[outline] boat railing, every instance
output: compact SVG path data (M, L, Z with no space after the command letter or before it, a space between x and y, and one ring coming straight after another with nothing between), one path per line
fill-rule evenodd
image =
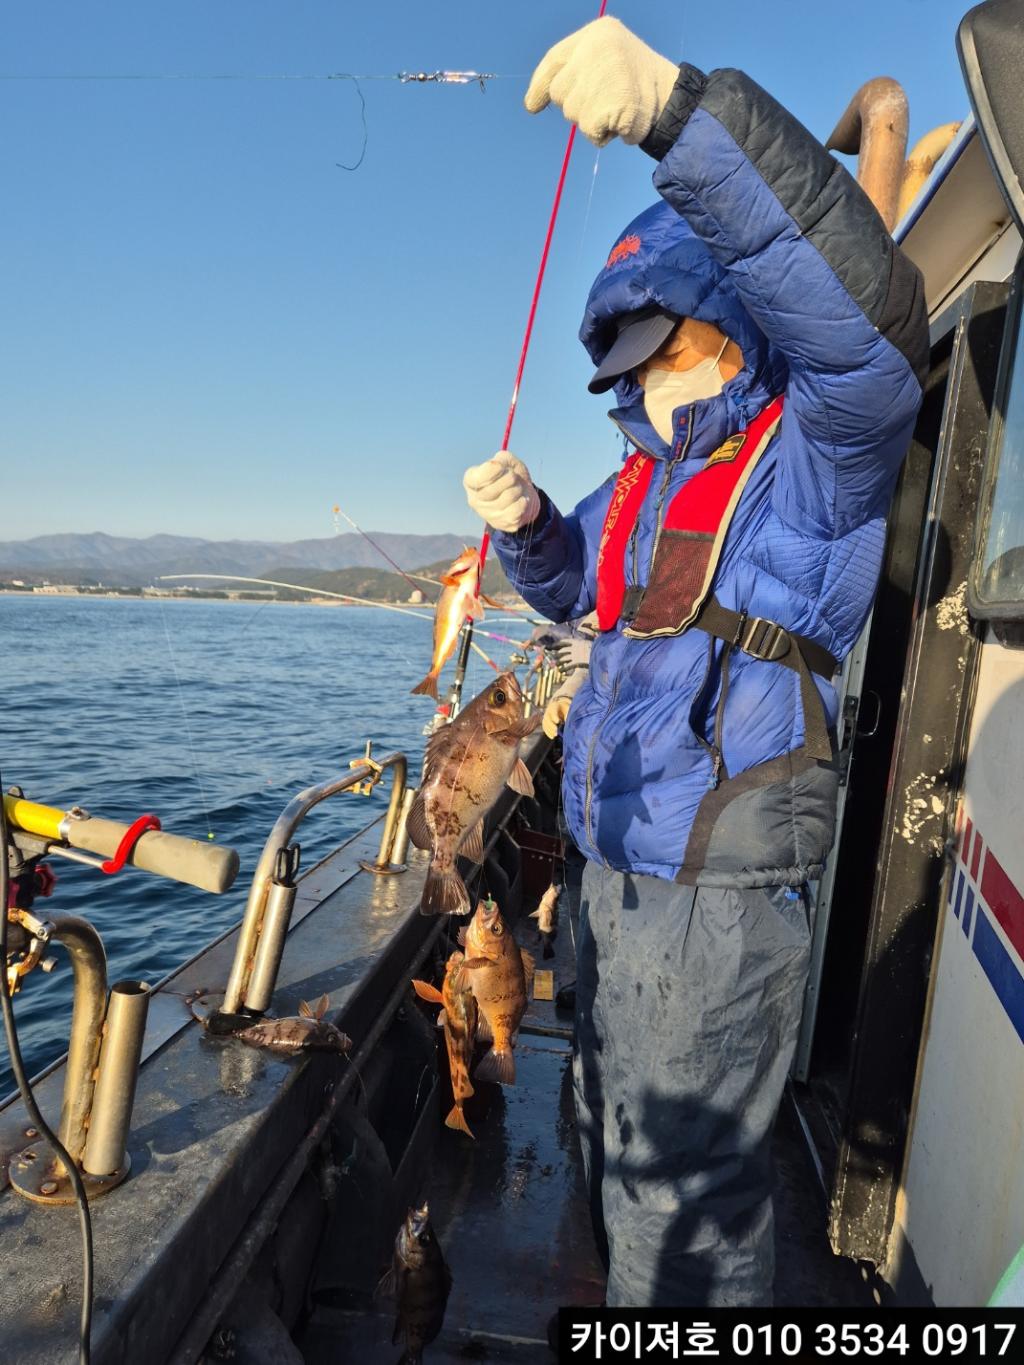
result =
M377 761L368 752L364 758L354 761L349 772L302 790L288 803L275 823L261 853L249 891L235 955L220 1013L226 1016L241 1013L262 1014L269 1008L277 979L296 894L296 880L299 864L299 846L293 842L295 833L311 810L324 801L343 792L371 790L389 769L392 775L390 797L376 863L362 863L364 870L379 875L401 872L408 841L404 826L413 793L407 791L407 761L404 753L394 752Z

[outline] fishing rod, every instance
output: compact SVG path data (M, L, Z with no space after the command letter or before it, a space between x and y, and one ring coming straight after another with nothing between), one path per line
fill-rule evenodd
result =
M319 597L326 597L394 611L407 617L433 622L433 615L395 604L369 599L316 587L261 578L211 573L183 573L158 576L156 581L203 580L212 580L236 583L248 583L285 588ZM529 647L529 641L523 641L495 632L480 630L479 635L523 649Z
M570 127L556 187L551 211L542 249L522 343L500 450L507 450L516 413L520 390L554 232L578 126L574 122ZM491 538L490 526L485 526L480 548L480 573L477 590L478 596ZM462 630L471 640L473 632L473 621L468 617ZM462 679L457 669L456 681L452 689L453 696L457 687L460 696ZM607 0L601 0L597 18L604 17Z
M418 585L413 576L408 573L366 532L338 505L334 505L334 512L345 520L387 563L407 581L414 590L419 591ZM424 576L416 575L419 580L439 585L439 580L428 578Z

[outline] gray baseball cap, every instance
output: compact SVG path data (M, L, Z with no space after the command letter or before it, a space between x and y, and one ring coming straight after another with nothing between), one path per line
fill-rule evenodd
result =
M619 326L617 337L609 351L588 383L589 391L596 394L609 390L623 374L645 362L657 351L681 319L659 308L649 308L625 316Z

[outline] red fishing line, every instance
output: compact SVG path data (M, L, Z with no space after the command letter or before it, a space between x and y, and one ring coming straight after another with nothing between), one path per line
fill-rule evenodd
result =
M515 417L522 380L543 281L577 129L574 123L570 128L559 175L531 301L503 436L500 449L507 449ZM490 529L486 526L480 548L481 581L490 541ZM601 0L597 18L604 17L607 0Z

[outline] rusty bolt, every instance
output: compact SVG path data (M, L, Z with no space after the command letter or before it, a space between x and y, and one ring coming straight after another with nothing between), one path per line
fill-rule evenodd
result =
M29 1127L24 1130L24 1135L28 1138L33 1139L38 1136L38 1130L33 1127Z
M54 1180L45 1180L39 1186L39 1193L43 1195L48 1196L55 1194L58 1188L58 1183Z

